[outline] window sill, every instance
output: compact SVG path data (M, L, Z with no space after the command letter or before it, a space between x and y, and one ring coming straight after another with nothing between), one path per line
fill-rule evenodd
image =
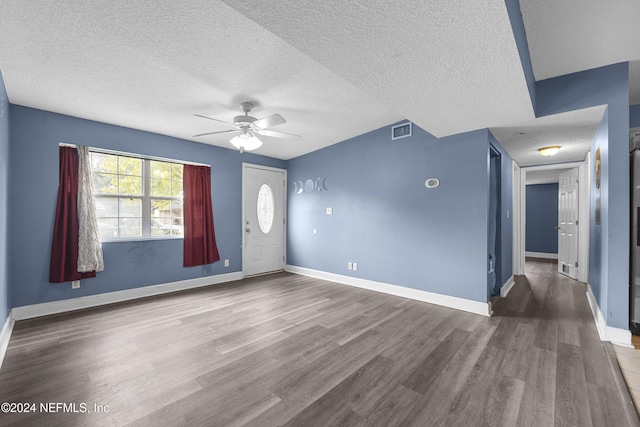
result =
M102 239L100 243L117 243L134 242L153 241L176 240L183 240L184 236L154 236L152 237L138 237L118 238Z

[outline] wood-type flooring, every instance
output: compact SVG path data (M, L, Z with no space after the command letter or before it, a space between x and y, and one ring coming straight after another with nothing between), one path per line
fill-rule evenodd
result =
M556 273L555 264L541 260L527 261L527 277L520 277L507 297L494 302L495 315L490 318L298 275L283 273L82 311L16 322L0 376L0 401L29 405L29 413L0 413L0 425L39 426L339 426L640 426L610 344L600 342L586 298L586 286Z

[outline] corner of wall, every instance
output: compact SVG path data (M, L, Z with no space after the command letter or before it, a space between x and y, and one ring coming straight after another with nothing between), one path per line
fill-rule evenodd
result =
M10 106L1 70L0 71L0 323L4 323L9 317L11 307L8 269L9 267L9 230L8 226L9 206L9 171L10 129L9 114Z

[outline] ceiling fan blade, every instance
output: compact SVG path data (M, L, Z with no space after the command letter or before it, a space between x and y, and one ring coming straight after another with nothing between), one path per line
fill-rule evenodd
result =
M276 113L256 121L252 124L261 129L264 129L276 126L282 124L286 123L286 120L280 115Z
M234 127L236 126L232 123L220 120L202 115L196 114L194 114L194 116L207 119L210 120L215 121L229 125Z
M263 129L256 132L258 134L267 136L272 137L284 139L296 139L301 137L298 135L281 132Z
M220 131L204 133L193 135L193 137L199 137L204 136L217 134L234 133L241 132L238 130L226 130L224 131Z

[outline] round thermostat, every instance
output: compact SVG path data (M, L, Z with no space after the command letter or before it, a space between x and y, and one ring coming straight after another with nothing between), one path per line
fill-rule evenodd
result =
M438 187L440 183L438 178L430 178L425 181L425 187L430 189Z

